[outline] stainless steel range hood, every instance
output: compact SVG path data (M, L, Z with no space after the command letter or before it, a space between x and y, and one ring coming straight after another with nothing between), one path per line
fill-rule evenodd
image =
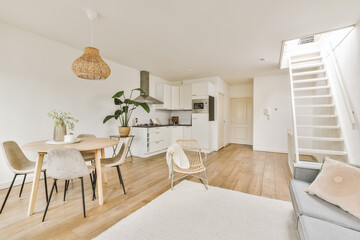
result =
M133 100L135 101L143 103L152 104L163 104L163 102L152 97L148 95L149 93L149 72L147 71L141 71L140 74L140 88L144 90L146 94L142 94Z

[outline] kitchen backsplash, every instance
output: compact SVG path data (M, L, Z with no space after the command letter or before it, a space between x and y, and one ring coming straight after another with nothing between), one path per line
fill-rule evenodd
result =
M191 111L169 111L157 110L155 105L150 105L150 113L148 113L141 108L136 109L132 117L131 124L132 126L134 123L134 119L138 117L138 123L140 124L144 124L149 123L149 119L152 118L159 118L160 122L163 124L167 124L169 123L169 119L173 116L179 116L179 124L191 124Z
M191 124L192 111L172 111L170 114L171 118L173 116L179 116L179 124Z

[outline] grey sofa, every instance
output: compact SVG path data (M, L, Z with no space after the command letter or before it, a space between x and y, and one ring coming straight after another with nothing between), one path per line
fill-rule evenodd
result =
M314 180L319 172L319 169L299 165L295 165L294 170L294 179L291 180L290 187L290 193L294 209L294 213L296 220L300 240L360 240L360 219L359 219L336 206L321 199L316 196L312 196L303 190L310 185Z

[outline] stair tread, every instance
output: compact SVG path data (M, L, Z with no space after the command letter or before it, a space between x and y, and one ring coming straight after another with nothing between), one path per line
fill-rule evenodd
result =
M293 98L296 99L304 99L319 98L328 98L333 96L331 95L311 95L309 96L297 96Z
M327 85L325 86L320 86L312 87L308 87L294 88L294 91L304 91L313 90L326 89L331 88Z
M309 61L322 60L322 57L321 56L318 56L314 57L309 57L300 59L292 60L291 61L292 65L294 63L305 62Z
M317 117L322 118L320 117L329 118L333 118L339 116L335 114L336 115L296 115L296 117Z
M339 138L325 137L321 137L305 136L298 136L299 139L310 139L324 141L344 141L344 138Z
M347 155L347 152L345 151L328 150L322 149L312 149L300 148L297 150L301 153L319 153L323 154L338 155Z
M295 105L295 107L335 107L335 104L319 104L317 105Z
M295 125L298 127L306 127L317 128L332 129L337 129L341 127L337 125L334 125L336 126L331 125Z
M326 77L322 77L320 78L312 78L300 80L293 80L293 83L304 83L315 82L327 80L329 79Z
M292 74L294 77L299 76L313 75L317 74L326 73L326 70L316 70L314 71L310 71L302 72L292 73Z
M319 54L322 52L319 50L315 50L317 51L314 51L302 53L295 54L290 56L290 58L296 57L305 56L313 54ZM320 56L311 56L314 57L322 57ZM309 58L311 57L306 57ZM295 61L295 60L291 60L294 61ZM297 60L299 59L295 59Z
M305 69L309 68L320 67L324 66L324 63L308 63L306 64L301 64L303 65L298 64L294 66L292 64L292 69L294 70Z

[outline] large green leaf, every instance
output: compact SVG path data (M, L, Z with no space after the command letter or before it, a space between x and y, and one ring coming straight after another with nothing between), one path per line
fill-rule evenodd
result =
M107 115L103 121L103 123L105 123L112 118L116 117L113 115L108 115L108 117Z
M124 103L119 99L117 98L114 98L114 104L116 105L120 105Z
M124 91L120 91L116 93L112 98L117 98L121 97L124 93Z
M123 106L122 110L123 108L122 112L123 110L123 113L128 113L128 111L129 107L127 106Z
M114 114L115 119L118 119L120 115L122 115L123 112L120 110L116 110Z
M130 99L126 99L125 98L124 103L129 104L134 104L134 101Z
M135 88L137 89L133 89L132 91L138 91L142 93L142 94L146 94L146 93L143 89L139 88Z
M150 112L150 108L148 104L146 103L139 103L139 104L145 111L149 113Z

